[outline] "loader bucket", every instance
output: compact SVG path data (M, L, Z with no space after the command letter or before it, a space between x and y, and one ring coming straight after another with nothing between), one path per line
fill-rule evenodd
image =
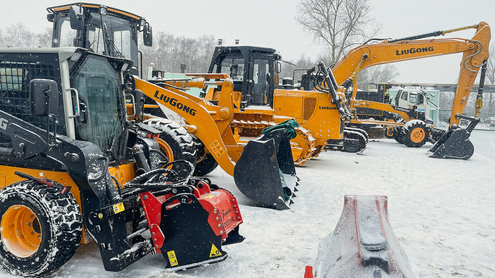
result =
M278 129L262 135L256 139L249 141L245 147L242 155L236 164L234 171L234 178L236 185L242 193L251 199L273 208L281 210L288 209L292 201L293 193L298 183L290 146L290 142L286 135L287 131L284 129Z
M433 158L458 159L462 159L467 160L473 155L474 151L474 147L469 138L471 133L467 130L459 127L455 129L451 128L433 145L433 147L428 151L428 155Z

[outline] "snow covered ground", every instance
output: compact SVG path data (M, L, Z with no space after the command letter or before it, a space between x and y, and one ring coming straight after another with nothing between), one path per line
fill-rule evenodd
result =
M362 155L334 152L323 153L319 158L308 162L297 170L300 181L299 191L291 210L281 211L250 206L250 202L235 187L233 179L220 169L215 170L209 177L216 183L232 191L240 201L244 222L239 228L246 239L243 243L223 247L230 255L224 262L169 274L163 270L165 262L161 254L148 256L119 273L105 272L96 244L80 246L75 256L51 277L136 277L171 278L188 277L303 277L304 267L315 263L319 241L331 233L338 221L343 207L343 196L347 194L368 194L388 196L390 222L398 239L408 255L411 266L417 277L495 277L495 132L475 130L470 138L476 148L473 157L467 161L434 159L427 157L425 152L432 146L428 144L419 149L408 148L390 139L374 139L369 142L368 147ZM0 268L0 277L13 277L4 270Z

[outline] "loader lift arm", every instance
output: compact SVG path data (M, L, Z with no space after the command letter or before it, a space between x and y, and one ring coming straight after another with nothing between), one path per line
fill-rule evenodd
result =
M226 74L209 74L204 78L224 79L215 83L222 86L217 105L208 101L185 93L180 87L164 83L162 87L140 79L135 76L129 79L133 88L140 90L150 99L180 115L184 120L189 133L194 134L205 146L224 171L234 177L236 185L243 194L256 201L277 209L287 209L292 201L293 191L298 183L291 153L289 140L286 136L286 129L272 132L249 142L247 144L237 143L232 132L231 123L234 117L233 82ZM202 85L202 81L195 85Z
M233 104L231 90L233 83L226 75L222 75L223 81L221 98L218 105L214 105L200 98L192 96L179 89L172 87L161 87L135 77L131 82L135 82L135 88L141 90L146 96L160 104L165 106L184 118L188 126L189 131L198 137L205 145L209 152L215 156L220 165L228 174L233 175L235 164L230 159L236 161L241 157L243 145L237 144L229 127L229 125L233 117Z

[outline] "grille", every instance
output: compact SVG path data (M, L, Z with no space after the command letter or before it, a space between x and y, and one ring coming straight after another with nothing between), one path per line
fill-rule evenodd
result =
M59 74L57 56L53 54L39 54L35 55L25 54L4 54L0 56L0 109L8 113L43 129L47 129L47 117L35 116L31 114L30 108L31 104L30 99L29 84L32 79L50 79L55 81L60 85L60 76ZM57 132L65 135L65 129L63 126L63 105L59 102L59 111L58 116L59 124ZM60 101L61 103L62 99L60 96Z

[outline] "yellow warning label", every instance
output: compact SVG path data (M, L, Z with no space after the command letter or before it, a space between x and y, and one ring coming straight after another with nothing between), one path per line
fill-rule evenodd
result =
M124 204L122 203L117 204L113 205L113 209L115 214L117 214L123 211L124 211Z
M210 194L208 195L201 196L201 197L206 199L210 199L215 197L215 195Z
M215 257L221 256L222 254L216 247L213 243L212 246L210 253L210 257L209 255L210 258Z
M174 250L168 252L167 253L171 266L175 266L178 265L178 261Z

